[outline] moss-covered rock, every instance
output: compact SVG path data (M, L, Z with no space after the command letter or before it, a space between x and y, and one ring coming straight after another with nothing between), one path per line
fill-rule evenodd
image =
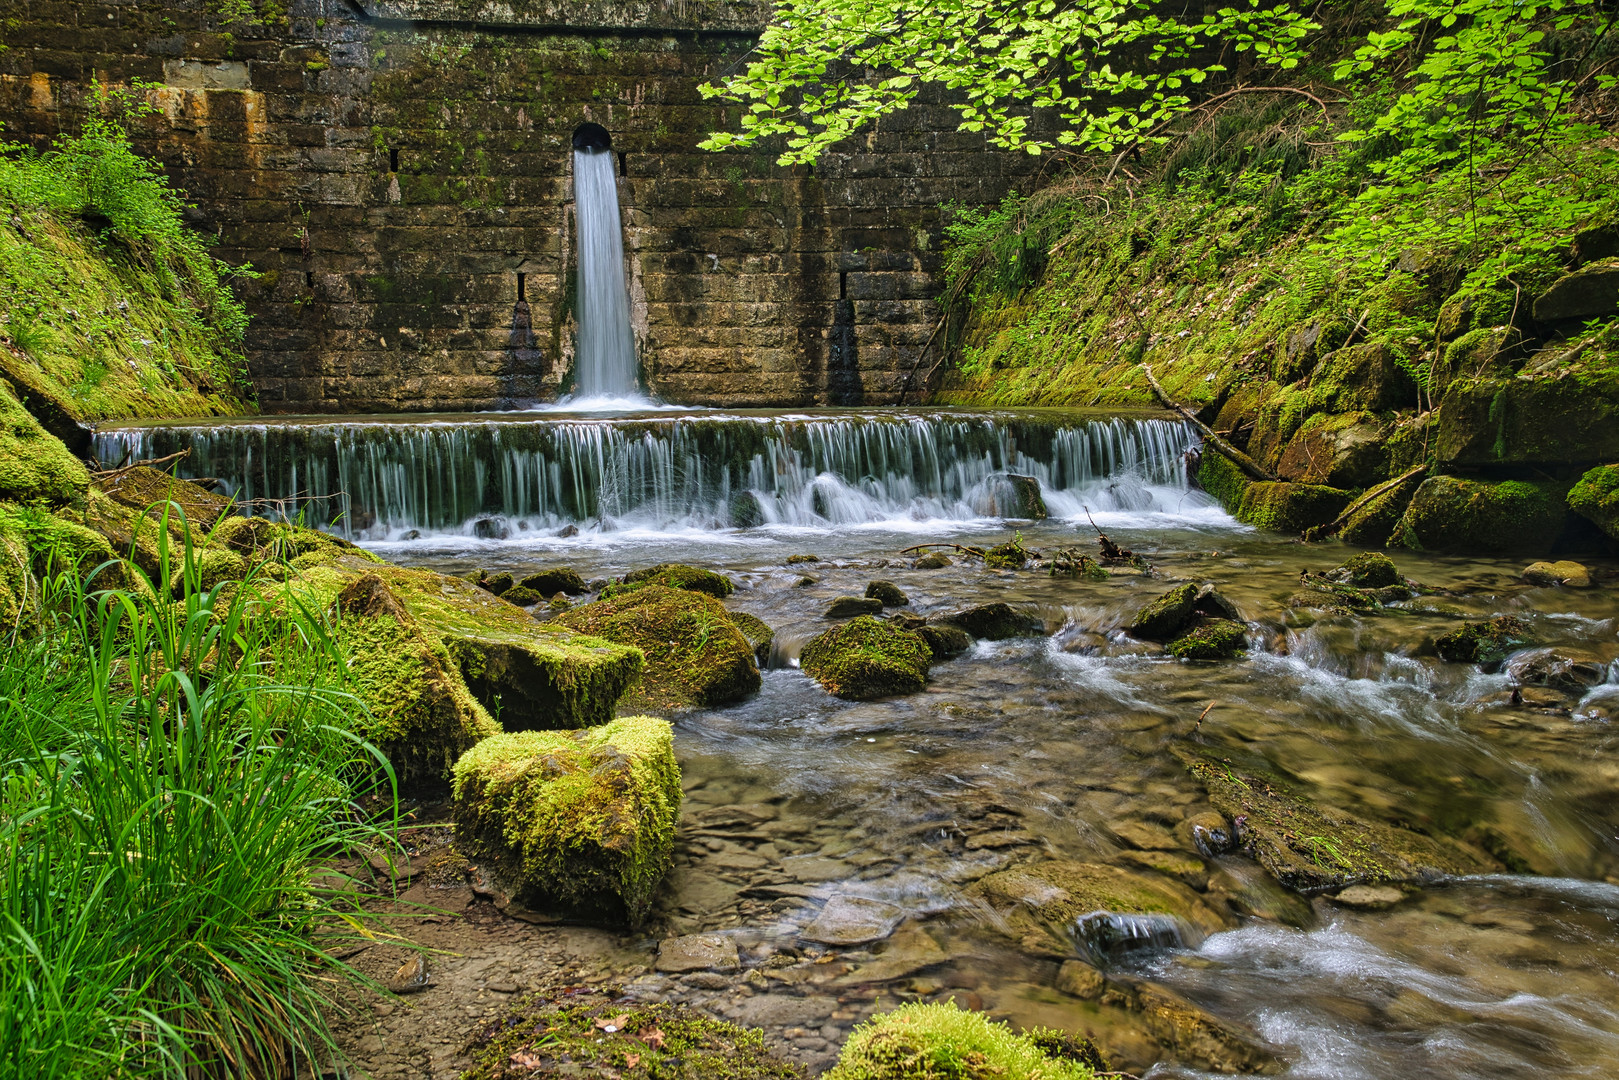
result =
M0 381L0 498L21 504L52 507L83 506L91 479L86 468L61 441L49 434L12 393L8 384Z
M734 590L734 583L728 578L713 571L683 564L666 563L632 572L624 577L625 584L652 584L698 592L722 599L731 595Z
M708 594L646 583L640 587L557 615L550 623L641 650L646 659L638 696L656 708L724 704L757 691L761 681L752 646L722 604Z
M930 620L935 623L948 623L959 627L974 638L996 641L1022 636L1036 636L1044 633L1044 624L1038 616L1015 608L1003 602L972 607Z
M1125 628L1130 635L1147 640L1166 641L1177 636L1191 619L1199 591L1197 584L1186 583L1171 590L1139 609Z
M1568 494L1567 501L1571 509L1594 523L1609 536L1619 540L1619 464L1596 467L1585 473Z
M1022 544L1019 537L988 549L985 553L986 567L1000 569L1015 569L1023 567L1030 559L1030 553Z
M948 623L938 624L928 623L914 629L926 641L935 661L952 658L968 651L972 647L973 639L966 631L959 627Z
M880 599L869 597L841 596L831 600L821 617L828 619L845 619L863 615L876 615L882 612L884 605Z
M1274 775L1259 768L1245 767L1181 746L1174 751L1194 777L1203 784L1214 807L1235 824L1235 839L1242 851L1262 864L1283 886L1305 893L1333 890L1356 884L1425 883L1448 875L1485 873L1500 869L1488 856L1454 843L1360 817L1310 800Z
M947 556L938 552L934 552L923 555L914 563L914 568L927 570L944 568L952 564L952 560Z
M1363 546L1383 546L1387 543L1423 480L1421 475L1413 476L1374 496L1348 514L1344 524L1338 531L1338 537L1347 543Z
M1527 566L1521 574L1526 583L1539 587L1589 588L1593 584L1589 568L1580 563L1570 560L1538 561Z
M1363 552L1352 557L1338 567L1327 573L1329 578L1357 588L1373 589L1402 585L1404 580L1394 563L1387 556L1377 552Z
M1412 407L1417 404L1417 386L1413 378L1400 364L1392 351L1384 344L1373 342L1340 349L1325 357L1311 377L1309 391L1311 410L1337 413L1376 412Z
M1562 499L1546 485L1519 481L1486 482L1439 475L1424 480L1389 539L1391 544L1419 550L1466 553L1514 552L1541 553L1549 549L1563 529L1565 512Z
M1253 481L1233 462L1215 451L1205 448L1200 454L1195 476L1198 485L1216 499L1229 511L1234 511L1239 504L1245 491Z
M1087 1041L1067 1039L1045 1031L1020 1034L978 1012L960 1010L953 1002L926 1003L916 1001L875 1017L853 1030L834 1068L825 1074L828 1080L1072 1080L1093 1080L1100 1059Z
M1595 462L1619 460L1619 376L1609 359L1593 357L1526 371L1512 377L1458 378L1447 387L1440 410L1440 423L1434 450L1439 461L1456 465L1547 465L1571 462Z
M1245 488L1232 514L1241 522L1274 532L1298 534L1311 527L1330 523L1347 507L1353 497L1352 492L1322 485L1280 482L1254 482Z
M517 585L548 598L554 596L559 592L572 596L583 595L590 591L586 581L571 567L564 566L551 568L525 576L517 581Z
M498 594L507 603L521 607L529 607L547 600L546 596L530 588L519 585L515 585Z
M209 546L224 547L242 554L255 566L273 563L291 564L301 569L341 559L355 559L381 565L381 559L348 541L329 534L262 517L226 516L219 521L205 541Z
M458 841L470 857L487 861L531 903L559 904L573 910L638 925L649 910L655 891L670 867L681 795L680 774L672 749L672 729L666 721L648 717L625 717L576 732L523 732L492 736L478 743L455 763L453 783L454 812Z
M878 600L885 607L892 607L905 606L909 604L909 600L905 593L891 581L877 580L868 584L865 593L865 597Z
M26 552L31 571L40 578L48 573L74 570L82 575L100 572L95 583L100 587L122 587L130 583L124 566L115 560L115 552L103 535L70 518L73 511L64 509L60 514L38 505L22 505L0 502L0 529L20 542Z
M376 573L429 637L443 644L472 694L509 729L576 728L604 723L614 715L616 703L639 677L644 660L639 650L576 632L555 622L541 623L515 607L460 578L373 562L354 556L341 556L299 569L284 588L324 606L333 603L342 589L367 573Z
M1181 635L1167 645L1167 651L1178 659L1189 660L1216 660L1232 658L1241 652L1246 642L1246 629L1242 624L1222 619L1204 619L1189 628Z
M462 1080L509 1080L522 1074L545 1079L567 1076L644 1076L661 1080L803 1080L803 1070L774 1056L766 1047L760 1030L739 1027L682 1005L630 1003L607 994L584 993L573 987L566 992L531 996L476 1033L471 1042L472 1063Z
M39 587L34 578L26 539L21 532L0 518L0 639L9 640L12 633L20 628L31 625L39 603Z
M339 591L334 606L339 615L338 636L345 653L350 686L367 708L357 717L361 733L387 755L402 786L448 781L455 762L479 741L501 733L500 727L470 692L443 642L423 628L376 573L365 573Z
M774 630L761 619L751 613L738 611L729 611L730 619L752 648L756 662L761 669L767 665L771 655L774 638Z
M802 669L832 694L850 700L866 700L917 692L923 688L933 656L932 649L920 634L869 616L861 616L817 636L805 645L800 660Z
M1324 485L1342 489L1367 487L1384 479L1388 472L1387 426L1370 413L1362 411L1344 414L1318 414L1307 419L1284 448L1276 472L1283 480L1312 485Z
M1451 662L1486 664L1497 664L1513 651L1531 642L1528 626L1513 616L1499 616L1486 621L1470 622L1436 639L1434 648L1441 659Z
M207 534L219 520L234 509L234 500L213 493L197 484L181 479L151 467L138 466L96 482L96 486L115 502L138 512L152 511L159 518L170 503L180 508L173 516L183 516L185 522L199 539Z

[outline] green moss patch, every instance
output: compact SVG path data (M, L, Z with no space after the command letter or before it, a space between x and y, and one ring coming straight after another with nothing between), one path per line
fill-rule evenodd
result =
M517 585L547 598L554 596L559 592L572 596L583 595L589 591L587 584L579 574L570 567L555 567L528 575L518 580Z
M1229 659L1240 654L1246 642L1246 628L1239 623L1217 619L1202 621L1168 644L1167 650L1171 655L1184 660L1212 660Z
M803 1080L802 1068L778 1059L765 1048L762 1032L721 1021L684 1006L668 1004L628 1004L601 994L580 995L575 992L557 996L539 995L524 1001L473 1037L471 1044L473 1063L462 1080L515 1080L526 1077L642 1075L659 1080Z
M1321 485L1279 482L1257 482L1246 487L1233 513L1240 522L1270 531L1296 535L1312 527L1330 523L1348 506L1353 496L1351 492Z
M1434 648L1441 659L1451 662L1487 664L1499 663L1510 653L1531 643L1532 639L1526 624L1513 616L1500 616L1486 621L1470 622L1436 639Z
M170 512L176 519L183 514L185 523L199 536L211 529L217 522L234 508L233 500L215 494L198 485L153 468L138 466L96 483L113 500L136 511L154 510L160 515L166 505L171 503L179 507L179 513Z
M731 610L728 613L731 620L752 648L756 662L761 669L768 663L772 650L774 638L774 630L761 619L751 613Z
M472 858L488 860L532 902L555 904L637 926L649 910L655 890L670 867L681 794L679 770L672 751L672 729L666 721L648 717L622 717L603 725L574 732L520 732L485 738L460 758L454 767L453 796L458 841Z
M1567 501L1570 509L1592 521L1609 536L1619 540L1619 465L1605 465L1587 471L1569 493Z
M639 649L646 659L638 695L649 705L660 708L688 705L716 705L739 699L758 690L761 681L752 645L719 601L703 593L644 583L639 587L556 616L551 624L582 632L598 638Z
M800 657L801 668L832 694L850 700L868 700L920 691L926 683L927 671L933 659L932 649L921 635L865 614L819 635L806 644Z
M1549 486L1521 481L1485 482L1438 475L1422 482L1390 538L1390 543L1418 550L1464 553L1543 553L1551 547L1562 530L1565 512L1563 501Z
M1126 626L1126 631L1133 636L1149 640L1166 640L1176 637L1191 619L1199 590L1196 584L1186 583L1171 590L1140 609Z
M704 593L719 599L730 596L735 588L730 579L707 569L681 564L661 564L633 572L625 576L624 583L629 585L649 584Z
M1020 1034L978 1012L961 1010L953 1002L933 1003L915 1002L877 1016L853 1030L835 1067L826 1074L827 1080L1091 1080L1096 1074L1094 1065L1099 1059L1088 1043L1045 1031Z
M4 382L0 382L0 499L39 506L83 506L87 495L90 478L84 464L72 455L62 442L48 433L22 405Z
M1236 841L1244 852L1258 861L1284 886L1305 893L1333 890L1355 884L1424 883L1449 875L1483 873L1500 869L1490 858L1450 842L1386 824L1369 821L1348 812L1318 804L1272 774L1181 747L1174 751L1192 775L1203 784L1214 807L1235 823Z

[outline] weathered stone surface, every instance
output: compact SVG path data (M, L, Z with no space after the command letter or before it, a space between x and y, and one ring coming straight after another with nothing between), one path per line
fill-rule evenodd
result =
M1311 527L1331 523L1353 498L1352 492L1328 486L1281 482L1257 482L1247 485L1233 511L1235 517L1246 524L1276 532L1298 534Z
M737 970L741 967L735 940L722 934L699 934L665 939L660 944L655 970L668 973L684 973L698 971L712 971L729 972Z
M1414 379L1398 364L1387 346L1376 342L1340 349L1324 357L1320 365L1310 378L1310 401L1315 410L1338 413L1375 412L1411 407L1416 403L1417 389Z
M1457 378L1446 390L1440 410L1440 426L1434 448L1440 461L1461 465L1595 463L1619 459L1619 380L1612 369L1581 362L1527 370L1514 377Z
M879 580L869 583L865 591L865 597L878 600L882 606L887 607L905 606L909 604L909 600L905 593L896 585L892 582L884 580Z
M551 568L524 576L517 581L517 585L532 590L543 597L551 597L561 592L571 596L582 595L590 591L585 581L573 568L564 566Z
M884 605L883 601L874 597L862 597L844 596L833 599L823 613L823 618L832 619L844 619L864 615L876 615L882 612Z
M1540 561L1531 564L1522 571L1522 578L1529 584L1541 587L1550 587L1589 588L1592 583L1589 569L1580 563L1569 560L1559 560L1554 562Z
M1200 591L1195 583L1186 583L1167 592L1139 610L1124 629L1133 636L1150 640L1168 640L1178 635L1193 616L1194 607Z
M1338 488L1366 487L1383 479L1387 472L1387 427L1366 411L1339 415L1318 414L1309 418L1286 446L1277 467L1277 474L1287 481Z
M831 898L812 922L799 933L805 940L836 946L853 946L882 940L888 937L905 917L905 909L882 901L851 895L839 894Z
M1583 320L1619 314L1619 264L1603 262L1583 267L1558 279L1533 301L1532 313L1536 322L1556 322L1568 320Z
M959 627L975 638L987 640L1004 640L1014 637L1044 634L1044 626L1037 616L1016 609L1005 603L994 603L974 607L930 620L939 623L949 623Z

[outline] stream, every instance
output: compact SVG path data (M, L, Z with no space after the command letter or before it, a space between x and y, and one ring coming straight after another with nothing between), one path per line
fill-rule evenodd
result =
M1300 543L1238 525L1185 479L1194 434L1163 416L919 412L880 418L825 413L552 415L130 427L98 435L103 463L193 448L186 475L219 477L249 498L288 500L391 560L451 573L572 567L589 580L671 560L714 568L737 583L727 606L760 616L777 634L760 693L738 704L674 716L686 797L678 857L641 950L665 936L719 931L736 939L745 972L828 955L802 935L833 901L876 900L898 927L886 942L843 949L801 980L684 980L647 972L631 988L644 996L684 1000L771 1030L779 1045L817 1070L830 1064L847 1029L880 1002L950 997L1003 1018L1090 1034L1117 1066L1153 1077L1192 1077L1229 1067L1218 1050L1172 1049L1129 1008L1062 990L1062 956L1024 949L970 889L989 872L1042 856L1169 873L1233 917L1214 933L1118 926L1127 947L1101 949L1108 978L1163 986L1251 1039L1285 1076L1333 1079L1611 1077L1619 1058L1619 617L1610 579L1589 590L1529 587L1519 576L1526 561L1389 553L1422 593L1371 615L1289 609L1301 572L1332 569L1356 549ZM1184 745L1262 765L1320 804L1488 849L1511 871L1438 881L1389 906L1360 906L1285 892L1252 860L1196 846L1188 823L1211 809L1206 791L1169 750ZM934 667L923 694L862 704L833 699L797 669L798 651L827 625L826 604L880 579L895 583L923 617L1002 600L1039 614L1047 634L989 643ZM1430 640L1469 619L1505 613L1522 618L1539 645L1588 651L1607 673L1596 685L1513 694L1510 675L1437 660ZM1247 657L1223 663L1180 663L1120 632L1134 611L1180 581L1213 582L1249 624ZM917 569L903 549L922 543L998 544L1017 532L1031 549L1096 548L1092 524L1151 561L1155 573L1074 581L957 558L941 569ZM1007 475L1039 478L1051 518L1007 521ZM843 993L863 971L863 1006ZM773 1012L757 1003L777 997L803 1004Z

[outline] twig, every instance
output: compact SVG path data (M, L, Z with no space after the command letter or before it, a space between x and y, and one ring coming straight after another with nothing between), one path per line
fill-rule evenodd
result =
M1427 471L1428 466L1424 464L1415 467L1400 476L1384 482L1368 490L1355 500L1332 522L1320 529L1315 535L1324 537L1334 535L1346 525L1350 517L1378 497L1392 490L1412 478Z
M1149 365L1143 363L1142 367L1150 386L1162 404L1167 408L1181 415L1198 429L1207 443L1255 479L1273 482L1279 479L1261 467L1248 456L1228 442L1196 417L1191 411L1170 398L1156 379Z
M189 456L192 448L186 448L171 454L157 459L146 459L127 464L111 470L95 471L90 474L92 478L99 481L113 479L140 467L154 467L183 459Z
M1203 709L1194 725L1194 733L1200 730L1201 724L1208 714L1214 708L1217 703L1216 701L1210 701L1207 706Z
M948 547L961 552L966 552L981 558L985 558L985 551L969 546L953 543L929 543L914 546L904 549L900 554L907 554L932 548Z

